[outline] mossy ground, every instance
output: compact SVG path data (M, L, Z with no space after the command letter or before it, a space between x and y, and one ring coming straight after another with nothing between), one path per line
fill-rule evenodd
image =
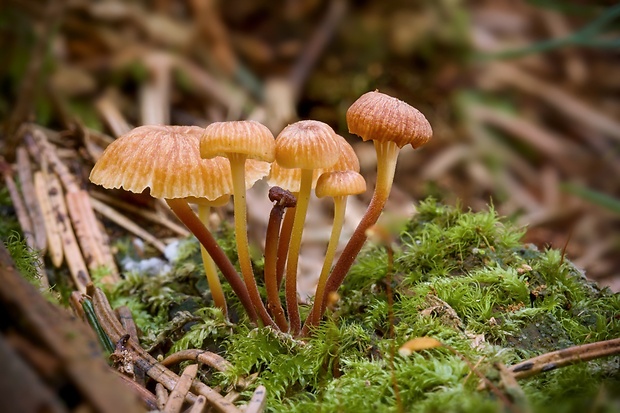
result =
M405 412L495 412L507 409L490 391L477 391L478 379L465 361L444 348L427 350L402 358L395 350L410 338L431 336L456 349L494 382L499 378L493 363L513 364L541 353L569 346L620 337L620 295L596 287L557 250L542 251L520 243L523 231L500 219L492 208L476 214L441 205L430 199L418 205L418 213L405 226L395 242L395 258L392 277L394 333L391 339L386 280L389 265L384 247L367 245L340 290L340 299L311 339L301 342L266 328L251 328L234 298L229 301L234 322L225 321L220 311L211 307L196 240L185 240L171 272L159 275L127 274L125 280L108 293L114 306L129 305L142 332L142 344L155 354L167 354L186 348L204 348L220 353L235 366L228 374L206 373L201 377L210 385L231 385L238 376L259 373L254 385L263 384L268 388L268 411L307 412L330 412L399 411L396 392ZM514 400L521 411L620 411L620 357L611 357L548 372L520 382L524 394ZM231 230L227 227L220 235L229 256L234 256ZM259 281L262 266L257 262L256 271ZM225 284L227 297L234 297ZM251 395L252 386L244 394Z
M406 224L396 242L392 284L394 299L394 339L389 338L388 302L386 293L387 253L383 247L369 245L360 256L340 291L341 299L312 338L303 343L264 328L252 329L243 318L233 324L226 322L218 311L208 306L209 298L200 264L197 242L188 239L172 273L147 278L133 273L111 293L114 303L130 305L145 335L144 345L165 354L189 347L209 348L221 354L234 364L232 372L205 377L210 385L232 384L237 376L259 373L256 385L264 384L269 391L268 411L397 411L396 390L406 411L460 411L467 412L502 411L506 407L490 393L477 391L478 380L459 357L444 349L427 350L403 359L394 350L411 337L431 336L458 350L492 380L498 379L492 363L499 362L509 365L547 351L620 336L620 295L599 289L556 250L540 251L519 242L524 232L499 219L493 209L475 214L440 205L431 199L420 204L414 218ZM600 410L612 409L620 403L612 396L620 393L619 357L612 357L547 373L521 382L525 397L516 400L522 410L547 411L552 404L555 411L583 411L597 403ZM233 243L224 241L232 257ZM223 239L231 240L229 230Z

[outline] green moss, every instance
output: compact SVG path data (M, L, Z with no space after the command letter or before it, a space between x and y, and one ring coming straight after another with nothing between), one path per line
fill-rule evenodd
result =
M169 274L158 276L131 274L111 293L114 303L130 305L145 336L143 343L164 353L190 347L210 348L225 356L235 367L228 373L208 376L209 385L231 385L241 376L258 373L256 384L265 384L269 394L268 411L307 412L326 411L398 411L397 390L405 412L497 412L506 408L492 393L477 391L478 378L471 374L467 362L443 348L424 351L405 359L394 352L402 343L413 337L431 336L458 351L493 381L499 380L493 362L510 365L543 352L620 336L620 295L596 287L556 250L544 251L519 243L524 231L499 218L493 208L478 214L444 206L431 199L420 204L416 215L403 229L396 247L392 287L394 299L394 336L390 339L386 289L387 255L383 248L367 245L339 291L342 298L310 339L302 342L267 328L250 328L245 318L233 315L242 313L234 299L230 301L234 323L224 321L220 312L209 307L210 301L195 241L190 241L182 261ZM551 404L559 411L581 411L596 400L601 410L613 408L620 383L619 358L613 357L542 374L523 381L523 404L535 411L546 411ZM233 234L227 228L219 235L227 253L234 257ZM257 279L262 279L262 266L255 266ZM248 399L254 387L248 388L242 395ZM233 297L227 283L223 283L228 297Z
M7 187L3 185L0 189L0 239L6 240L11 233L17 232L21 234L21 228L17 220L10 196Z
M28 246L26 242L18 232L12 231L7 238L3 240L4 245L7 249L12 258L19 273L23 275L29 282L37 287L41 287L40 278L38 270L41 266L39 253Z

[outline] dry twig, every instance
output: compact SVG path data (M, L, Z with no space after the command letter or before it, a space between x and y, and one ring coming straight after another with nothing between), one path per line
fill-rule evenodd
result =
M143 239L148 243L154 246L159 252L164 253L165 248L165 244L145 230L143 229L134 222L102 202L94 198L90 198L93 208L99 213L135 235Z
M620 338L576 346L544 354L524 361L515 365L508 367L517 379L526 378L534 375L570 365L613 355L620 354Z
M163 413L179 413L185 400L185 398L189 391L192 383L196 376L198 369L198 364L191 364L185 368L176 384L172 390L164 407Z
M179 377L156 360L133 340L129 339L127 342L126 348L132 352L135 365L139 368L145 371L147 375L160 383L169 390L172 390L177 384ZM93 305L98 319L101 326L113 342L119 342L126 334L122 326L110 306L105 295L100 289L91 285L89 287L88 292L92 299ZM205 396L209 403L222 413L239 413L238 409L217 392L199 381L194 381L191 387L192 391ZM186 397L192 404L196 399L196 395L192 393L188 393Z
M45 225L47 244L47 251L54 266L59 269L63 262L63 255L61 231L59 229L48 193L50 189L45 174L40 171L34 173L34 179L35 193L43 214Z
M27 211L31 221L34 235L34 248L44 254L47 248L47 243L45 221L35 192L31 165L27 151L24 147L18 147L16 155L18 177L21 185L21 190Z

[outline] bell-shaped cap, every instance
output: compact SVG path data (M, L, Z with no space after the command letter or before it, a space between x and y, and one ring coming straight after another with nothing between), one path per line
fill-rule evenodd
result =
M345 138L337 134L335 135L339 146L339 157L336 163L330 167L323 170L323 172L332 171L350 171L360 172L360 167L359 160L352 146L347 142Z
M303 120L289 125L282 130L276 139L276 161L281 167L289 169L295 168L306 169L311 169L328 168L337 162L339 156L338 147L338 142L335 133L331 127L323 122L311 120Z
M333 171L324 173L318 178L315 192L317 197L320 198L328 196L332 197L354 195L362 193L366 191L366 182L362 175L355 171L349 170L347 171Z
M192 196L184 198L188 203L210 207L218 207L226 205L230 200L231 194L226 194L212 200L206 198L192 197Z
M352 170L358 173L360 169L359 160L355 152L351 145L347 142L345 138L336 134L335 135L338 146L339 159L331 167L316 169L313 172L313 179L312 188L315 188L318 179L321 174L332 171ZM282 167L276 162L271 165L271 171L268 180L269 185L284 188L292 192L299 192L301 177L301 169L297 168L289 169Z
M256 121L251 120L240 121L214 122L206 127L200 140L200 154L202 158L212 158L216 156L222 156L227 157L231 154L241 154L246 155L248 159L254 159L267 162L273 162L275 159L275 142L273 134L267 127Z
M349 132L360 136L363 140L386 141L391 141L401 148L409 143L415 148L422 146L432 137L432 129L430 124L422 113L408 104L398 99L376 91L366 93L357 99L347 110L346 116Z
M91 171L90 181L108 188L121 188L139 194L149 187L151 195L157 198L205 198L209 200L215 200L227 194L232 194L232 178L228 159L221 157L208 160L199 158L199 141L204 128L190 126L145 125L134 129L120 137L108 146ZM246 181L254 182L269 173L269 163L255 161L246 163Z

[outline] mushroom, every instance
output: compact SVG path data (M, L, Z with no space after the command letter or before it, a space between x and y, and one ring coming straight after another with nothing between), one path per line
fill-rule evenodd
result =
M313 308L304 326L313 324L316 317L318 317L318 312L322 305L323 295L327 278L336 250L344 222L347 199L349 195L356 195L366 191L366 183L362 175L355 171L351 170L335 171L323 173L319 178L317 182L315 192L317 197L320 198L328 196L334 198L334 217L331 234L320 275L318 280ZM307 332L305 327L303 333Z
M230 174L230 167L225 159L207 161L200 158L198 148L203 129L195 126L177 126L150 125L138 127L123 135L108 146L92 169L90 176L91 182L110 188L122 188L131 192L140 193L149 188L152 196L158 198L164 198L172 210L197 238L220 269L244 307L251 321L256 322L257 316L245 285L227 256L219 246L209 231L188 205L188 201L215 200L224 194L229 193L232 186Z
M299 333L301 325L297 300L297 269L303 229L313 181L313 173L315 169L328 168L335 164L339 159L338 142L332 128L323 122L308 120L293 123L284 128L276 139L276 163L283 168L290 169L299 168L301 172L297 202L287 258L285 281L286 302L290 325L290 332L295 335Z
M316 169L313 173L312 188L316 188L316 183L319 177L322 173L332 171L351 170L359 172L360 168L359 161L355 152L345 138L335 133L335 137L339 147L339 157L337 162L329 168ZM295 208L293 207L286 210L280 233L280 238L278 246L276 271L278 289L281 284L283 276L294 218ZM292 169L287 169L279 166L277 162L272 165L268 183L273 186L277 186L289 190L294 194L298 194L301 180L301 169L296 168Z
M273 135L267 127L256 121L232 121L228 122L215 122L206 127L200 140L200 157L205 158L211 158L217 156L223 156L229 159L232 173L235 233L237 249L241 271L252 302L264 325L269 325L277 329L277 326L267 311L261 299L255 279L250 256L247 232L247 216L245 170L246 160L251 159L270 163L275 160L275 144Z
M428 121L421 112L404 102L400 100L376 91L371 91L363 95L354 102L348 110L346 116L349 132L359 135L364 141L373 140L377 155L377 176L376 185L368 208L337 261L326 283L318 318L313 319L313 323L318 323L324 312L325 308L326 297L339 288L366 239L366 230L377 222L391 190L398 154L402 147L410 143L415 149L425 144L432 137L432 129Z
M281 331L288 331L288 324L281 303L279 296L279 284L276 271L277 257L280 235L280 228L283 214L287 208L294 208L297 201L295 197L290 191L275 186L270 188L269 193L269 199L275 203L271 211L267 227L265 239L264 266L264 272L265 284L268 300L268 307Z

